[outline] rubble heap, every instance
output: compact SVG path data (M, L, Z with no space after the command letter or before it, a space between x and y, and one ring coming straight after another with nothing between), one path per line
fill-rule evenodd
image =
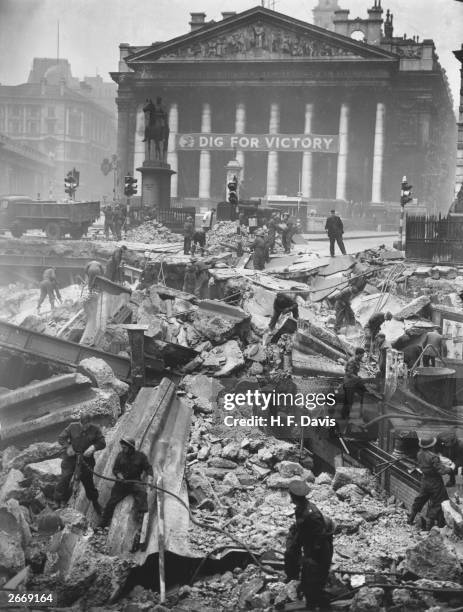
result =
M136 227L129 229L126 234L127 240L144 243L157 242L179 242L181 239L181 235L173 233L161 223L155 220L149 220Z

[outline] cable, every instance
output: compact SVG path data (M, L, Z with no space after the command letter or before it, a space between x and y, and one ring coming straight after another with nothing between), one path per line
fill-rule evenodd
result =
M141 485L164 492L173 497L188 511L190 519L192 523L202 528L205 528L222 534L229 538L247 551L250 556L263 572L274 575L278 573L277 571L266 568L250 549L247 544L243 542L238 538L218 527L204 523L202 523L195 518L187 504L176 494L156 485L139 480L128 479L123 481L124 483ZM99 474L93 470L85 460L83 457L83 462L89 471L94 475L101 479L116 483L122 481L119 479L113 478ZM210 551L202 561L202 564L212 553ZM197 574L198 570L196 570L194 576Z

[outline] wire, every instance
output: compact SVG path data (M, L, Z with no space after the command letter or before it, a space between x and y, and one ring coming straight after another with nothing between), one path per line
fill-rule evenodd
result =
M124 483L142 485L157 490L161 491L175 498L188 512L191 522L199 527L209 529L217 533L221 533L246 550L255 563L259 566L262 571L268 574L277 574L278 572L269 568L265 567L262 563L251 550L245 542L243 542L238 538L218 527L206 523L202 523L195 518L187 504L176 494L163 488L153 484L139 480L131 479L123 480ZM87 468L94 475L101 479L116 483L121 482L121 480L96 473L83 458L83 462ZM202 561L201 566L212 553L210 551ZM195 572L194 576L198 573L199 567Z

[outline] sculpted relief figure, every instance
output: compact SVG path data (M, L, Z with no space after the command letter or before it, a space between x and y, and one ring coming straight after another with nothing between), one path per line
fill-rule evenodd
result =
M259 22L254 26L252 26L253 31L254 35L254 47L259 49L263 49L264 48L265 38L265 30L261 22Z

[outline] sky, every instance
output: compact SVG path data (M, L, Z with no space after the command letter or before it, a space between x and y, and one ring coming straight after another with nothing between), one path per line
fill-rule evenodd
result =
M136 45L148 45L156 41L168 40L189 31L190 12L205 12L208 19L220 20L222 11L242 11L259 4L261 0L0 0L0 84L13 85L26 82L34 57L57 57L58 23L59 25L59 57L69 59L73 75L79 78L99 74L109 81L109 71L117 71L120 42ZM420 39L433 38L440 61L447 72L454 99L454 106L458 107L460 86L459 63L451 52L460 48L463 42L463 3L455 0L382 0L383 9L389 8L394 16L394 35L418 35ZM308 22L312 22L312 10L319 0L270 0L275 10ZM366 12L373 4L373 0L339 0L339 6L350 11L350 18L366 17Z

